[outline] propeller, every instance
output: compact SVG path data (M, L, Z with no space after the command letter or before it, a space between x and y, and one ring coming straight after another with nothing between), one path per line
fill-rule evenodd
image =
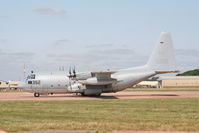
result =
M69 73L69 77L71 78L72 77L71 68L70 66Z
M75 67L74 65L73 72L73 77L76 78L76 74Z
M73 69L72 71L70 66L69 71L69 76L67 77L72 78L76 78L76 72L75 67L74 65Z

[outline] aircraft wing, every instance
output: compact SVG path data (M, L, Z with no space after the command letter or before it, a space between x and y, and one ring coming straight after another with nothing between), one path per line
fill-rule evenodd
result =
M116 79L111 78L111 74L116 73L114 72L91 72L91 75L95 76L93 77L83 81L78 81L82 84L87 85L108 85L113 83L116 82Z

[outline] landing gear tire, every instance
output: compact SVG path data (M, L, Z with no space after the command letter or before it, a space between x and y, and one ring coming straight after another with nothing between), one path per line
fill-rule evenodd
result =
M80 96L86 96L84 92L80 94L82 95Z
M101 95L101 93L100 93L96 95L96 97L100 97Z
M39 97L41 95L38 93L34 93L34 97Z

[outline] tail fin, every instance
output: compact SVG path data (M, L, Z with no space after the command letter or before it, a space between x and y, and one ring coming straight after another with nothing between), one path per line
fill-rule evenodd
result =
M156 71L176 71L176 63L174 53L173 44L172 46L172 41L170 33L166 32L162 32L159 39L156 44L155 48L152 54L149 59L148 63L147 64L148 67Z

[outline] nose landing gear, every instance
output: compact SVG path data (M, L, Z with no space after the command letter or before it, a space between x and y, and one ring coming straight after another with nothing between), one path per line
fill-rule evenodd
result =
M34 97L39 97L41 95L38 93L34 93Z

